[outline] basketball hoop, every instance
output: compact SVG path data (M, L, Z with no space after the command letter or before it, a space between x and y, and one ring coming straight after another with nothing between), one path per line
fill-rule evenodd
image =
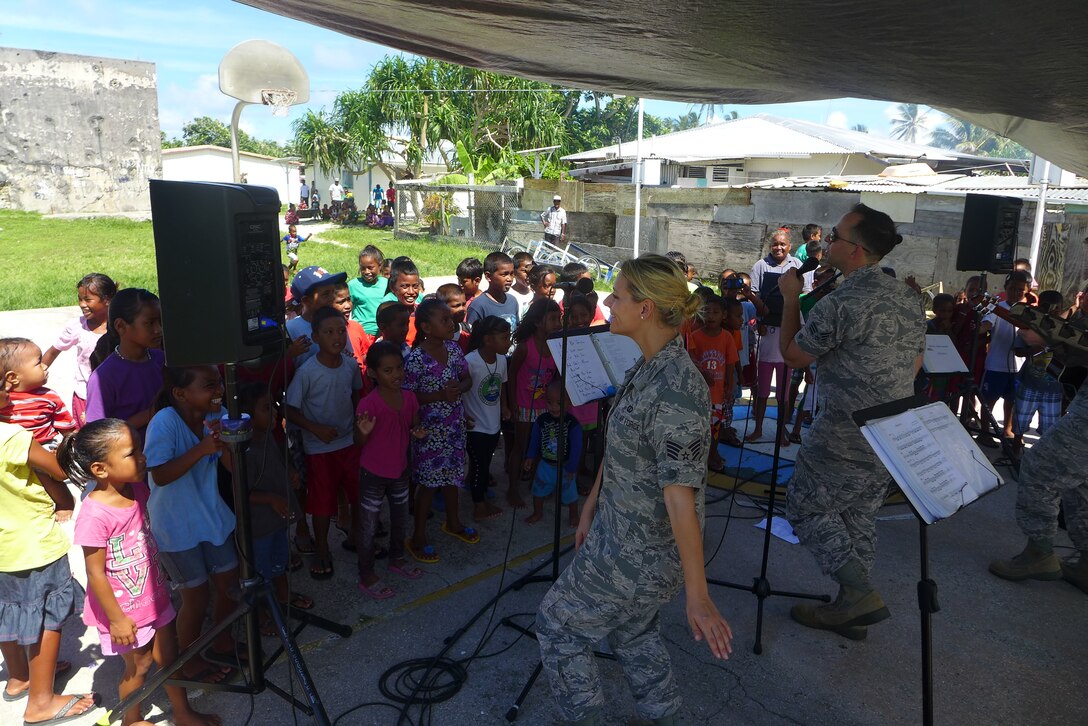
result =
M221 92L237 100L231 119L231 144L233 175L235 182L241 182L240 160L238 149L238 125L242 108L248 104L259 104L271 107L273 116L287 117L289 106L307 103L310 97L310 87L308 75L296 57L287 49L269 41L253 39L241 42L229 50L221 61L219 67L219 87Z
M272 115L276 117L287 117L289 107L295 103L297 96L297 91L286 89L263 89L261 92L261 100L263 104L272 107Z

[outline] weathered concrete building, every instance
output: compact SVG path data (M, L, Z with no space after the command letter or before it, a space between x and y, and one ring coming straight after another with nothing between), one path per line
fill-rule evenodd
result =
M162 176L155 65L151 63L0 47L0 207L46 213L106 213L137 212L149 210L148 179Z
M939 189L914 187L871 176L862 178L773 180L743 187L693 189L652 187L642 189L639 252L681 251L710 280L725 267L746 271L767 252L768 234L783 225L796 230L809 222L820 224L826 233L853 204L862 202L891 214L905 240L886 260L902 276L913 274L922 286L942 282L956 290L971 273L955 270L966 192L983 192L1024 198L1019 228L1019 256L1028 256L1038 191L1022 177L954 177ZM609 263L630 258L632 251L635 189L629 184L602 184L526 179L521 202L524 213L509 235L516 243L539 239L542 230L535 214L550 205L552 193L559 192L567 209L571 241ZM1042 286L1060 289L1068 299L1088 281L1088 186L1050 191L1036 276Z

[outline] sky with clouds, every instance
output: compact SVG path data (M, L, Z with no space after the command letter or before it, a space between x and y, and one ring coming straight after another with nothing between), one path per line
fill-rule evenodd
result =
M237 43L254 38L266 39L290 48L307 70L311 83L311 97L308 105L293 107L286 118L275 118L267 109L251 108L242 113L240 127L250 134L283 142L291 137L290 121L304 114L306 108L318 109L330 106L337 93L362 85L373 63L396 50L226 0L191 0L185 3L144 0L22 0L17 12L6 12L0 28L0 46L146 61L156 63L161 128L170 137L180 136L182 126L195 117L208 115L228 123L235 101L218 91L218 64L223 55ZM887 136L895 104L847 98L825 101L757 106L728 105L742 116L764 112L847 128L863 123L871 133ZM647 100L646 112L675 118L694 108L687 104Z

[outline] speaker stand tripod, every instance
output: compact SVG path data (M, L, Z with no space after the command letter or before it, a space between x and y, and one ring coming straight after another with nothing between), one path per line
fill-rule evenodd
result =
M236 434L221 432L221 439L228 444L232 457L232 482L236 519L236 536L242 592L238 606L229 617L214 626L183 651L175 662L150 677L142 688L123 699L107 713L105 723L120 720L130 707L142 701L165 682L187 688L255 695L269 689L320 726L327 726L331 723L295 639L306 625L313 625L343 638L351 637L351 628L306 612L288 608L290 616L301 623L293 630L289 627L269 581L255 572L250 509L244 452L251 433L246 425ZM190 660L200 654L239 620L244 626L248 663L243 660L239 665L249 673L244 685L185 681L170 678ZM301 701L286 690L265 680L266 671L277 659L284 652L305 700ZM267 660L263 660L257 610L263 604L270 612L280 644ZM236 364L226 364L224 377L229 421L242 422L237 392Z

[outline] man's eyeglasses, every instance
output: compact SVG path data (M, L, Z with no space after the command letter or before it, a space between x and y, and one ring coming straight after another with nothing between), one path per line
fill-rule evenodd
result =
M828 247L837 241L842 241L864 249L867 249L859 243L853 241L842 236L838 233L836 228L833 227L830 232L825 238L825 242Z

